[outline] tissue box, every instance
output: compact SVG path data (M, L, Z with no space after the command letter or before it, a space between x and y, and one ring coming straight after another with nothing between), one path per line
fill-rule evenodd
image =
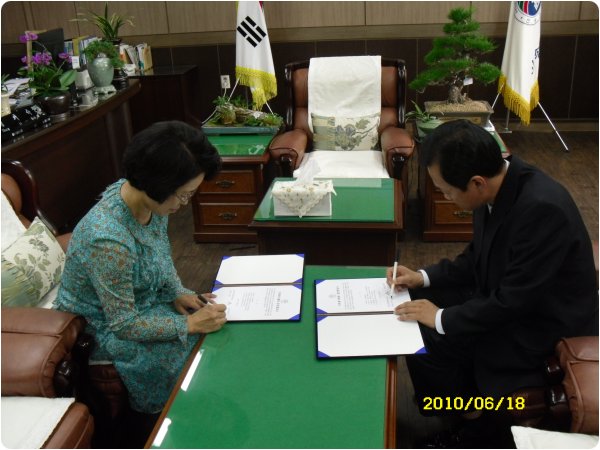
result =
M272 191L275 216L329 216L332 214L331 193L334 192L333 187L333 182L330 180L321 180L306 184L299 184L294 181L275 181Z

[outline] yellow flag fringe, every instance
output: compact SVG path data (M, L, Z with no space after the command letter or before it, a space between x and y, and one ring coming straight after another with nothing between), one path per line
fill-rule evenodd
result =
M499 85L498 92L502 94L504 99L504 105L518 116L523 124L529 125L530 121L530 113L538 105L539 99L539 87L538 82L536 79L532 87L529 101L524 98L514 90L507 84L506 76L502 73L499 78L498 87Z
M236 66L235 70L237 78L242 85L249 86L252 88L252 96L255 109L260 110L267 101L277 95L277 85L275 76L273 74L263 71L244 67Z

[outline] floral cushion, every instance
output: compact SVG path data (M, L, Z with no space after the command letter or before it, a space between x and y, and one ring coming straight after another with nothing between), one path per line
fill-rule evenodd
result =
M358 117L329 117L312 114L312 122L314 133L314 150L379 150L379 144L378 128L380 120L380 113Z
M1 306L37 306L41 300L60 280L64 266L65 255L61 247L52 233L39 218L36 218L27 231L10 246L2 252L1 267Z
M8 199L2 190L0 198L1 206L1 245L2 251L9 246L20 236L26 231L26 228L19 219Z

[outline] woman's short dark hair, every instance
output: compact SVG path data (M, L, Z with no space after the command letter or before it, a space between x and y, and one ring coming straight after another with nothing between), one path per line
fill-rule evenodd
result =
M420 164L428 167L439 163L440 174L447 183L464 191L466 190L469 180L476 175L487 177L491 177L499 174L504 164L499 144L489 132L467 120L456 120L442 124L426 137L420 149Z
M126 148L123 161L125 177L133 187L144 192L155 201L162 203L180 187L203 172L207 181L215 176L221 168L221 159L216 149L208 140L201 130L179 121L166 121L156 123L136 134Z

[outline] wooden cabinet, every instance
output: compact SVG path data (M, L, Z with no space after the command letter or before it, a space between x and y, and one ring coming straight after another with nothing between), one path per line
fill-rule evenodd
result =
M96 106L73 113L68 119L41 130L36 130L26 133L18 140L2 142L2 160L17 160L29 171L36 182L39 195L39 206L53 226L61 233L72 231L78 222L96 202L106 187L122 176L121 164L124 151L132 135L130 104L139 92L140 86L138 80L129 80L127 88L120 90L115 94L100 100Z
M419 167L419 191L423 205L423 241L470 241L472 236L472 211L467 211L461 209L451 201L445 199L443 193L435 187L425 167Z
M423 210L423 241L446 242L469 242L472 237L472 211L463 210L452 202L446 199L441 191L435 187L425 167L419 166L419 197L421 198ZM504 157L508 157L511 154L498 134L495 131L491 133L500 146Z
M194 225L194 241L199 242L256 242L256 232L248 230L248 225L252 220L256 210L272 177L267 175L265 170L269 159L269 152L257 156L231 157L223 157L223 170L212 180L203 182L193 199Z
M145 71L143 75L137 74L129 78L138 79L141 85L141 92L131 103L132 124L134 133L139 132L155 122L169 120L180 120L195 126L201 126L200 110L198 66L191 65L184 66L158 67Z

